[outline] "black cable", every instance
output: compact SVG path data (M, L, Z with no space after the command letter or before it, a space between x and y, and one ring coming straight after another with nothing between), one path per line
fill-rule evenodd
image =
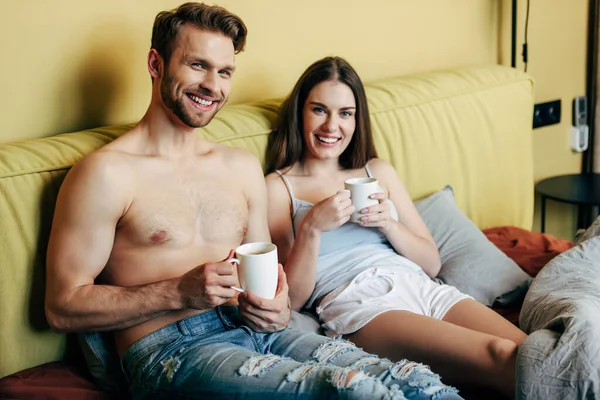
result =
M512 0L511 19L511 67L516 69L516 39L517 17L517 0Z
M527 72L528 60L528 30L529 18L530 4L530 0L527 0L526 18L525 23L525 27L524 42L522 50L522 53L524 65L524 71Z

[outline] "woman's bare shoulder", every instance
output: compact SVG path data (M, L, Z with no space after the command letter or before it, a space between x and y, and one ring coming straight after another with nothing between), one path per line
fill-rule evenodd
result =
M397 174L395 168L387 161L379 158L375 158L370 160L367 164L369 168L374 175L384 175L386 176L392 174Z

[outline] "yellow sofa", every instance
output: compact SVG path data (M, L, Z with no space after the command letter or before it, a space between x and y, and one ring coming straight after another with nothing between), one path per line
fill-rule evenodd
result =
M480 228L509 225L531 229L533 214L533 163L531 137L532 133L533 83L529 76L511 68L499 66L482 66L386 79L366 85L376 144L380 157L390 161L406 184L412 197L418 199L439 190L448 184L453 186L458 205ZM68 169L83 156L109 142L128 129L130 125L101 128L0 145L0 378L20 370L64 358L68 347L66 335L53 333L44 319L44 301L45 253L57 191ZM278 109L278 101L226 106L208 127L198 130L198 134L214 141L246 148L263 160L268 133L272 126Z

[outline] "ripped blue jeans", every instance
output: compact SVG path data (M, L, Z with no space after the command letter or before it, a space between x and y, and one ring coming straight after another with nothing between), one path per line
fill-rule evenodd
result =
M349 342L289 328L277 333L257 333L242 324L237 307L220 307L212 311L188 318L162 328L137 341L123 354L122 365L134 399L280 399L460 399L454 388L442 384L438 376L421 364L405 360L395 363L364 352ZM351 371L360 371L352 376Z

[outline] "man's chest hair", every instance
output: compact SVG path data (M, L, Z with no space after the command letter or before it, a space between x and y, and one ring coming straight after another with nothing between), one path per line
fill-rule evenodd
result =
M149 187L138 193L126 215L126 230L133 240L144 243L155 244L187 245L199 242L212 242L222 240L230 241L232 236L243 238L247 229L248 219L248 203L244 193L233 185L221 182L207 181L196 181L176 186L167 184Z

